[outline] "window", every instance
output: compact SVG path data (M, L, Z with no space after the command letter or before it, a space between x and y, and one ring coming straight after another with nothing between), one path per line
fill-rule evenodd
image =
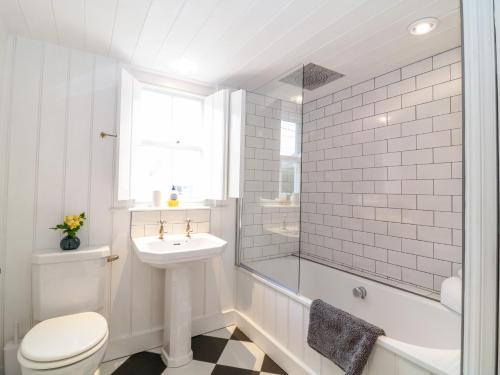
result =
M117 205L124 204L129 205L132 200L142 204L152 202L152 192L157 189L163 192L165 202L173 184L178 188L182 202L201 201L207 199L222 200L227 198L227 167L229 95L228 90L220 90L208 96L201 96L144 84L136 80L131 73L123 69L121 76L120 101L120 122L118 132L118 159L116 193Z
M176 186L181 194L184 201L203 200L202 185L204 151L203 138L203 98L179 93L160 90L145 87L141 95L141 109L137 126L134 127L132 139L131 192L137 202L151 202L151 191L160 190L167 194L172 185Z
M285 121L281 121L280 146L280 186L279 188L280 194L284 194L291 195L300 191L300 137L298 133L298 128L296 123Z

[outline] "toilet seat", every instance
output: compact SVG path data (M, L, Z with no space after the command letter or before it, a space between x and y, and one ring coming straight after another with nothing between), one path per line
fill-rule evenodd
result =
M108 327L105 318L95 312L87 312L49 319L38 324L27 333L18 352L18 359L22 367L34 369L51 369L70 365L89 357L108 343Z

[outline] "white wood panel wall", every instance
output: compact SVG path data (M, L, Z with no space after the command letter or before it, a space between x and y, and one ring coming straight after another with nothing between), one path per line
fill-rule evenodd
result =
M112 252L121 257L110 266L108 289L109 300L104 313L109 318L112 340L116 345L110 345L110 356L140 350L159 342L161 337L163 289L163 273L152 269L135 260L129 244L130 214L125 210L112 210L114 170L114 141L111 137L103 140L98 136L101 130L113 134L116 130L118 62L104 57L19 37L11 37L12 45L9 51L12 67L7 73L11 81L6 89L11 98L7 111L6 125L1 134L8 134L4 168L0 163L0 176L7 176L6 209L0 212L5 223L5 309L3 343L13 338L15 321L19 321L22 335L31 327L31 254L33 250L57 247L61 235L47 229L62 220L65 214L74 214L85 211L89 219L80 234L82 245L112 244ZM233 288L235 225L235 203L229 200L224 206L213 209L211 227L213 232L230 242L221 261L206 265L203 273L197 271L194 307L198 321L194 328L203 329L205 317L214 325L225 323L222 311L233 309Z
M5 192L7 187L6 178L7 154L7 141L8 135L5 116L6 115L7 89L4 83L7 78L6 71L9 64L7 57L8 43L9 45L8 35L2 23L0 21L0 213L5 212L6 206L6 196ZM5 254L5 235L6 221L4 215L0 214L0 266L3 270L0 274L0 322L3 322L4 306L4 276ZM3 324L0 324L0 337L3 337ZM0 363L3 363L3 350L0 353Z
M306 373L322 375L340 375L345 374L334 363L310 348L307 343L307 333L309 322L309 307L300 302L298 298L292 298L288 295L259 281L246 271L238 270L237 274L236 305L237 310L249 324L245 324L246 332L256 343L262 347L289 373ZM371 354L362 375L434 375L427 371L377 344ZM269 348L267 339L260 341L262 337L257 331L263 331L272 340L283 348L276 353L276 343ZM292 365L290 359L293 361L299 365ZM287 355L282 355L285 350Z

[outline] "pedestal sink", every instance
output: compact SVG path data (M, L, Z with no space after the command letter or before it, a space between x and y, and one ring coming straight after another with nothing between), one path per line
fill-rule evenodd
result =
M163 346L161 352L163 360L168 367L179 367L191 362L193 355L191 348L191 280L189 267L191 263L208 259L223 252L227 242L208 233L191 234L190 238L185 235L166 235L163 240L156 237L139 237L132 240L134 249L139 259L143 262L158 268L166 269L165 278L165 317Z

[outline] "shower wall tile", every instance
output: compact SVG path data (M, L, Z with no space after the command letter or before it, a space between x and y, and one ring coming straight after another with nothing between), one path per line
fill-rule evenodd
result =
M428 58L304 104L303 155L302 177L303 181L301 242L302 255L327 264L336 263L367 275L413 285L438 292L443 279L455 273L461 267L462 221L462 132L460 47Z

